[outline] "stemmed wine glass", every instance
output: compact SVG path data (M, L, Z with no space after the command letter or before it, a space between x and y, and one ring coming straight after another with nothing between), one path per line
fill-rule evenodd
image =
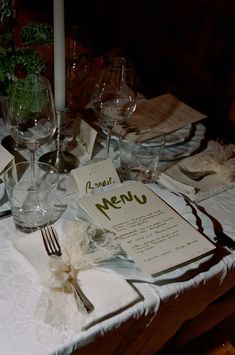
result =
M110 145L113 129L116 124L120 124L126 121L135 110L136 106L136 98L137 94L135 69L132 63L127 58L121 57L113 57L110 61L110 65L102 71L100 76L95 86L92 96L92 104L98 119L107 129L106 150L106 158L110 157L109 156Z
M31 151L31 163L32 171L34 171L35 164L35 153L36 149L50 139L54 134L56 127L56 119L54 103L51 86L49 80L44 77L39 75L30 74L22 79L16 79L13 84L10 91L8 105L8 110L6 120L6 124L13 139L18 143L26 146ZM33 172L31 176L35 176Z

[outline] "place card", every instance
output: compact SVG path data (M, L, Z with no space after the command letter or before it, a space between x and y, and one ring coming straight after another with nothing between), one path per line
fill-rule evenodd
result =
M147 99L138 101L136 110L126 123L122 125L117 125L113 130L118 134L126 135L131 140L139 139L142 134L146 135L147 139L151 139L152 135L154 137L165 134L168 134L176 130L206 118L204 114L194 109L178 99L169 93L147 100Z
M79 167L71 171L79 190L80 194L82 195L90 193L94 190L99 189L108 185L111 185L116 183L120 183L119 177L113 164L111 159L101 161L97 162L84 166Z
M2 175L5 170L9 167L10 167L10 165L14 163L14 156L7 151L1 144L0 147L0 175Z
M79 146L79 148L90 160L92 157L92 155L95 142L97 134L97 131L91 127L88 123L83 120L81 120L80 123L79 132L77 136L77 142Z
M198 258L214 250L215 246L204 236L194 228L180 215L159 197L141 182L133 182L107 192L91 196L81 197L80 204L93 219L97 223L104 228L114 231L122 248L139 266L145 272L153 276Z

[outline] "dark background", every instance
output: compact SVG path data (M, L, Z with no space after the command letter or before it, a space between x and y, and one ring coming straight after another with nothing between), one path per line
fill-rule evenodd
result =
M225 140L235 142L235 110L232 105L235 95L235 0L121 0L117 1L109 0L95 0L91 1L65 0L66 32L71 24L77 25L77 35L79 41L88 43L95 57L118 47L123 54L129 56L135 62L139 75L140 89L147 98L170 92L192 106L208 115L207 123L208 133L212 138L221 138ZM18 5L19 11L35 11L42 14L45 21L53 23L53 0L43 0L37 2L26 0L21 0Z

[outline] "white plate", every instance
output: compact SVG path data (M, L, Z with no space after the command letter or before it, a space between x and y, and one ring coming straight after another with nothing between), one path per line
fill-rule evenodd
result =
M183 142L188 139L191 133L193 128L192 124L190 124L169 134L166 135L166 146L170 146L178 144Z
M163 150L161 158L162 161L166 161L173 160L189 156L190 155L199 148L203 139L204 139L206 127L201 123L199 123L194 126L195 130L194 134L193 134L191 139L189 139L187 143L185 138L184 143L165 147Z
M198 123L193 125L190 134L187 138L183 139L181 137L181 142L178 141L178 143L173 145L168 145L164 148L162 152L161 159L162 164L165 164L165 162L169 162L178 159L189 156L193 153L200 147L205 135L206 128L202 123ZM119 158L119 150L117 137L116 136L111 147L111 154L113 162L118 164ZM100 137L99 142L102 146L105 146L105 139L102 137ZM103 150L102 150L100 156L101 158Z
M193 129L193 125L191 124L184 127L166 135L165 134L166 140L166 146L170 146L178 144L183 142L189 138ZM98 122L96 124L100 131L101 128L103 134L106 135L107 135L107 128L103 126ZM119 138L117 134L114 133L111 139L114 141L118 141Z

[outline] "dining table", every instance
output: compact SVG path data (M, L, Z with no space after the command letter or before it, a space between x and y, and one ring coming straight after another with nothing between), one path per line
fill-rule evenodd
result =
M153 277L144 273L132 259L125 255L114 255L94 265L89 274L89 270L84 272L82 278L84 289L95 305L94 314L85 314L77 309L67 307L63 302L54 315L57 319L49 320L40 316L45 308L53 310L53 299L50 305L42 303L45 287L34 266L38 245L38 232L26 235L15 228L12 216L0 220L0 354L8 355L91 354L101 353L106 354L148 355L155 354L167 344L174 340L174 346L180 346L202 334L235 312L235 223L234 218L235 196L235 187L226 189L199 202L192 201L183 194L169 189L158 183L146 183L147 187L162 199L196 229L216 245L215 251L209 254ZM70 174L61 174L60 186L55 207L56 225L61 233L66 233L67 222L84 220L80 206L78 192L74 190ZM168 167L171 163L196 153L205 147L206 131L204 124L200 122L190 128L190 133L184 128L185 140L180 136L176 142L171 142L165 147L160 164L161 169ZM111 153L114 165L118 168L119 156L118 142L113 138ZM1 192L0 211L9 208L3 182L0 186ZM0 119L0 135L1 141L8 133L4 121ZM38 157L53 147L53 141L38 149ZM100 149L98 155L102 157L104 146L101 141L97 140ZM27 159L27 150L22 149L16 153ZM19 247L27 244L30 257ZM80 165L86 165L88 160L80 155ZM68 323L63 322L62 316L64 309L72 314L63 314ZM109 311L105 312L106 307L110 307ZM74 154L79 154L75 148ZM100 275L105 275L104 281Z

